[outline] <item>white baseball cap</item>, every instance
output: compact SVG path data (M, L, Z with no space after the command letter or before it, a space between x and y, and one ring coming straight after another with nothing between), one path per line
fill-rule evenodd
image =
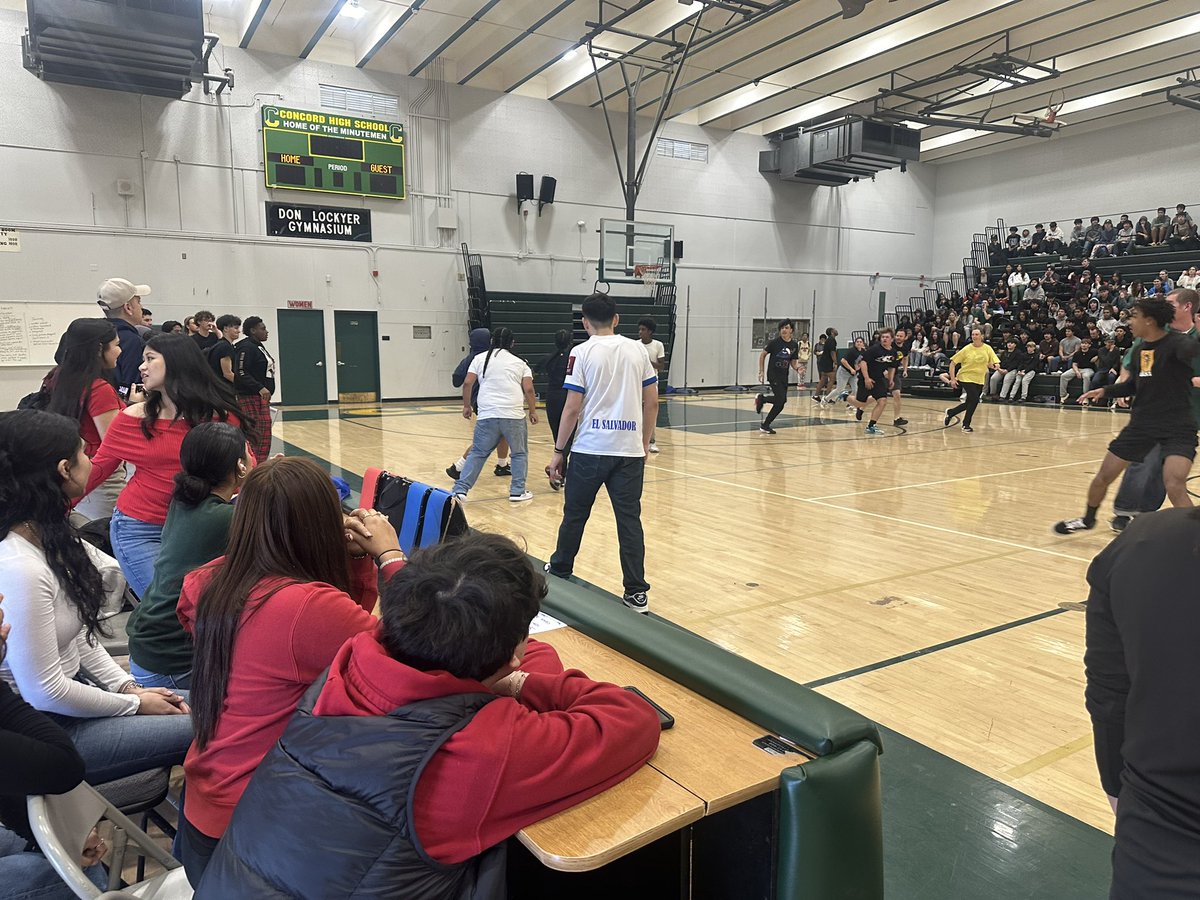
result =
M109 278L99 286L97 295L100 305L110 310L118 309L126 304L135 297L144 297L152 292L149 285L137 285L123 278Z

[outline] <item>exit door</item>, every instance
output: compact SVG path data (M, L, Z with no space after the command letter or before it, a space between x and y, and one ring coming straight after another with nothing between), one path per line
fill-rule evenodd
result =
M379 400L380 386L379 349L377 314L373 312L335 311L336 362L339 402L375 402Z
M279 349L279 368L282 404L287 405L304 405L325 404L328 398L327 387L327 371L325 359L325 336L324 313L320 310L282 310L277 310L277 342Z

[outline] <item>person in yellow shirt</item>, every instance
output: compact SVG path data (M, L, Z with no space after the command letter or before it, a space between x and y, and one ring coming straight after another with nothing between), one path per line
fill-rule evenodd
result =
M980 401L988 371L998 369L999 359L990 345L985 344L983 330L974 327L971 331L971 343L958 350L951 359L948 373L951 388L957 390L961 381L966 397L965 401L945 411L944 425L948 427L953 417L965 411L962 427L964 433L974 432L971 424L974 413Z

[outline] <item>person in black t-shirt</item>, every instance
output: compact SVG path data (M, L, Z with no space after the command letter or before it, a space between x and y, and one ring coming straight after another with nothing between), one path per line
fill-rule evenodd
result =
M1129 321L1134 334L1143 340L1129 366L1131 376L1127 381L1086 392L1078 399L1080 403L1103 398L1134 396L1135 400L1129 422L1111 443L1099 469L1088 488L1086 513L1082 518L1059 521L1054 527L1055 533L1068 534L1094 528L1097 511L1112 481L1132 463L1141 461L1155 445L1162 444L1164 482L1169 499L1175 507L1193 507L1186 483L1197 448L1197 433L1190 400L1193 383L1193 359L1200 351L1200 343L1190 337L1168 330L1175 311L1166 299L1153 297L1140 300L1134 305Z
M215 325L215 317L211 311L200 310L193 319L197 331L190 335L202 351L216 344L220 338Z
M830 326L823 335L817 358L817 366L819 377L818 384L812 395L814 402L822 402L822 398L836 386L837 347L838 331Z
M776 434L770 426L786 405L789 369L800 372L798 343L793 339L794 325L789 318L778 323L778 335L767 343L760 355L758 376L760 383L768 384L772 391L772 408L760 425L760 432L766 434ZM765 399L764 393L759 392L755 400L755 412L761 414Z
M873 397L876 401L866 430L867 434L877 435L885 433L877 427L877 423L893 390L896 369L900 361L900 355L894 344L894 332L889 327L879 331L879 340L868 348L859 361L860 383L857 399L861 405L855 417L861 421L868 399Z
M547 374L548 380L546 398L546 406L547 418L551 429L555 447L564 446L564 460L568 459L573 436L568 436L561 446L559 440L559 425L567 397L567 391L564 385L572 340L571 332L564 328L555 333L555 351L534 367L534 372ZM560 490L564 484L551 476L550 485L553 490Z
M207 350L207 358L210 366L218 377L231 383L235 381L236 367L236 352L233 345L240 340L242 320L235 315L223 315L216 320L216 326L222 337Z

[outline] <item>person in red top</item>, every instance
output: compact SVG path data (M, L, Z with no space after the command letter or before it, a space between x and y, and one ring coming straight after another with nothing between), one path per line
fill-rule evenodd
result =
M461 897L463 879L484 896L494 896L479 888L496 868L492 849L522 828L590 798L634 773L656 753L660 731L657 714L643 699L619 687L593 681L577 670L564 670L554 648L528 638L529 624L546 593L546 580L514 542L500 535L475 532L420 551L384 588L379 628L355 636L338 651L314 704L311 695L256 774L198 890L196 898L270 898L304 895L313 864L313 822L340 823L321 839L321 887L324 896Z
M147 341L140 370L145 396L131 394L131 405L114 417L93 460L93 469L84 494L90 494L125 461L135 465L135 473L118 496L109 529L114 554L130 587L140 598L153 580L154 564L161 546L161 535L174 487L173 477L180 469L180 448L184 437L193 425L216 419L240 426L252 444L255 424L241 417L231 387L216 378L194 341L182 335L160 334Z
M47 376L44 389L50 394L46 410L79 420L80 435L84 442L84 452L90 458L94 457L113 419L124 406L112 382L113 372L121 351L115 328L109 320L96 318L82 318L72 321L64 333L55 356L56 366ZM124 466L120 467L75 508L76 522L111 517L116 498L125 482Z
M348 517L342 515L338 494L327 473L310 460L280 457L257 467L246 478L236 506L226 555L185 577L177 612L184 629L193 635L195 650L191 697L196 738L185 759L186 791L180 826L180 851L189 879L195 886L254 770L283 731L303 694L327 667L346 639L374 627L380 569L387 578L405 563L397 536L386 517L372 510L357 510Z

